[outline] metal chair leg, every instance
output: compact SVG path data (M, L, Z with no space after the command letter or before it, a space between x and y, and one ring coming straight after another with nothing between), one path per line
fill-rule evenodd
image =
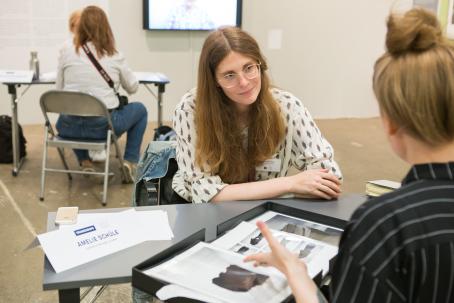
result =
M93 298L89 303L92 303L96 301L98 297L102 294L107 287L107 285L103 285L97 292L95 296Z
M104 292L107 287L107 285L104 285L99 288L95 295L90 301L89 303L91 303L95 302L100 295ZM84 292L80 297L80 301L82 301L94 288L94 286L92 286L85 290Z
M45 179L47 160L47 150L48 130L48 126L46 126L45 129L44 136L43 155L42 163L41 178L41 186L40 195L39 197L40 201L44 201L44 195Z
M69 170L69 167L67 163L65 158L63 149L61 148L57 148L59 155L61 159L66 170ZM72 180L72 176L71 173L67 172L69 180Z
M103 195L102 202L102 203L104 207L107 203L107 190L108 182L109 170L110 150L111 134L111 130L109 130L107 135L106 152L105 168L104 175Z
M160 200L161 194L161 178L159 178L158 181L157 199L157 204L159 207L161 200L160 202L161 198Z
M81 301L89 294L94 287L95 286L91 286L89 287L82 293L80 297L80 301Z
M126 180L127 176L127 173L123 164L124 164L123 156L120 150L118 142L117 137L112 133L114 145L115 145L115 151L118 159L120 163L120 170L122 178L122 181Z

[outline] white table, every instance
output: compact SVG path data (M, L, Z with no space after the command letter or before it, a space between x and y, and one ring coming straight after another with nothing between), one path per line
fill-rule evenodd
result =
M54 84L56 79L48 78L38 80L33 80L29 82L2 82L6 85L11 98L12 126L13 165L12 175L17 176L23 163L24 158L20 158L19 130L18 121L18 102L32 85L47 84ZM163 94L165 91L165 85L170 83L169 79L161 73L145 72L135 72L136 76L140 84L144 85L147 90L154 96L157 101L158 126L162 126L162 110ZM17 90L22 85L26 86L18 98ZM155 85L157 88L157 96L153 91L148 85Z

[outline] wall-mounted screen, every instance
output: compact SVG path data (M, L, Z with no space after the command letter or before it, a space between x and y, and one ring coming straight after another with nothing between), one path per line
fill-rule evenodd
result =
M143 28L149 30L212 30L222 26L241 26L242 0L143 0Z

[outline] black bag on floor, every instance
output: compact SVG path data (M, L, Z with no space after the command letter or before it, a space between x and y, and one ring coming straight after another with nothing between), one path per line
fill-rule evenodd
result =
M0 163L13 163L13 156L12 135L12 118L6 115L1 115L0 118ZM25 138L23 134L22 128L19 124L19 136L20 158L25 157L26 153L26 142Z
M174 191L172 187L172 181L174 175L178 169L178 165L175 159L171 158L173 159L169 159L169 164L167 172L165 176L161 178L148 181L140 180L136 187L136 202L135 202L137 206L145 206L158 205L158 199L159 201L159 205L178 204L184 204L188 202L181 197L176 193Z

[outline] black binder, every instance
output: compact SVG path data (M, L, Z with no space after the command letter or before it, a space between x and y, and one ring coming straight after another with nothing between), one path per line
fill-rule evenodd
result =
M143 273L148 269L158 265L168 260L199 243L205 240L205 228L184 239L178 243L134 267L132 273L132 286L137 288L145 292L153 295L162 287L170 283L152 277ZM254 208L224 222L217 225L217 237L219 237L243 221L248 221L262 214L267 211L272 211L322 224L341 229L345 228L346 221L339 219L291 207L272 202L266 202ZM202 302L194 299L179 297L167 300L166 302L177 303ZM313 280L319 287L324 281L322 271L315 276ZM293 296L289 296L282 302L294 302ZM335 258L330 260L329 270L330 272L335 261Z
M169 283L150 277L142 272L148 268L156 266L170 259L174 256L190 248L200 242L205 240L205 229L202 229L156 255L139 264L132 269L132 286L137 288L145 292L153 295L162 287ZM179 302L183 303L190 302L201 302L199 301L180 297L168 300L167 302Z

